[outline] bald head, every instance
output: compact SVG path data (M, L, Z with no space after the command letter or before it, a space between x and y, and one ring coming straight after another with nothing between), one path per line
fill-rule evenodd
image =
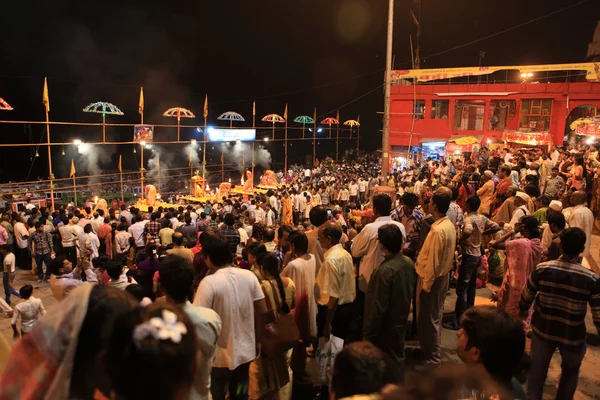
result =
M571 205L576 206L582 204L583 204L587 201L587 197L585 192L583 191L576 191L571 195L570 200Z
M183 245L183 241L184 237L182 233L180 232L174 232L172 236L172 240L174 245L181 246Z
M436 193L444 194L450 196L448 197L452 198L452 190L449 188L444 186L440 186L436 191Z
M510 197L515 196L516 193L519 189L519 187L515 185L512 185L508 187L507 192L507 196Z

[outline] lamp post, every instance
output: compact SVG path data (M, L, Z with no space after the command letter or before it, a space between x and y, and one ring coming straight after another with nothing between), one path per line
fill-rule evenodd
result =
M382 141L382 167L381 171L382 177L385 180L388 174L389 168L389 146L390 124L390 110L391 88L392 53L393 35L394 11L394 0L389 0L388 21L386 59L385 84L384 113L384 119Z

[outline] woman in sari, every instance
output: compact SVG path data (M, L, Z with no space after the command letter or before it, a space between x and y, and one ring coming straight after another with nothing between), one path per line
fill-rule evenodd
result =
M294 226L293 224L292 209L292 202L289 194L290 193L284 192L282 202L282 206L281 225Z
M103 354L110 341L110 337L115 320L134 309L137 305L135 299L124 291L101 285L81 285L74 290L45 316L41 318L31 331L15 344L3 373L0 377L0 399L69 399L73 398L84 399L94 398L94 392L99 391L105 394L110 394L112 390L106 371Z
M497 305L513 316L518 317L520 312L519 305L522 291L526 284L529 277L537 265L540 263L542 254L544 248L541 244L537 218L530 216L524 216L516 226L514 232L509 232L497 241L490 242L490 247L492 248L506 251L507 267L500 290L496 294L492 295L492 300L497 301ZM524 322L525 329L528 329L531 316L531 312L529 316ZM521 233L522 238L507 240L516 233Z
M286 358L286 353L272 355L268 357L261 354L250 364L249 373L249 399L253 400L278 398L280 390L290 382L290 375L288 369L289 364ZM285 285L282 279L277 272L279 269L279 260L275 255L269 254L264 254L259 257L259 272L261 276L260 285L266 301L268 311L266 324L276 321L282 314L286 314L290 312L290 307L286 300ZM287 279L289 287L291 281Z

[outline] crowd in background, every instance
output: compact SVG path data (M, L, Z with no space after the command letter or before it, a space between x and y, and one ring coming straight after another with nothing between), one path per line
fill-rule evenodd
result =
M27 392L55 398L175 398L254 399L291 398L298 384L313 380L306 365L329 341L341 340L344 344L318 394L336 399L375 394L384 398L428 397L427 388L404 376L414 369L426 373L417 379L450 385L443 398L464 398L469 388L489 397L526 398L521 385L527 378L528 398L541 399L551 355L558 349L564 362L557 398L573 398L585 349L585 317L589 303L596 326L600 328L600 278L587 265L598 202L600 169L595 145L550 150L500 148L408 164L381 180L379 157L364 153L336 163L329 158L311 167L295 166L278 174L280 187L255 196L233 195L210 202L142 210L115 201L108 210L62 208L54 212L28 204L22 213L4 211L0 228L0 253L3 258L5 299L0 306L10 318L17 341L0 381L3 398L22 398ZM454 371L442 372L441 329L458 330L456 352L472 373L470 381ZM60 305L47 312L31 285L13 288L16 267L36 273L39 286L47 283ZM298 337L293 345L276 349L265 338L284 323L297 329ZM476 289L497 278L500 289L491 296L496 306L475 306ZM453 319L443 322L444 303L451 285L457 290ZM406 341L419 340L407 358ZM525 350L526 336L531 337L530 363ZM13 308L10 295L25 299ZM32 374L13 374L14 370L30 370Z

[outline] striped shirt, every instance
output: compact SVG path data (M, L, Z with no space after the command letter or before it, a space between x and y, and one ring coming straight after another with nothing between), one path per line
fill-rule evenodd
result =
M522 293L520 307L522 311L528 310L531 304L535 299L535 310L531 323L534 333L542 339L556 343L574 346L585 343L586 337L585 317L588 302L590 306L595 327L600 331L600 277L592 271L577 263L567 262L559 259L539 264L529 278L527 284Z

